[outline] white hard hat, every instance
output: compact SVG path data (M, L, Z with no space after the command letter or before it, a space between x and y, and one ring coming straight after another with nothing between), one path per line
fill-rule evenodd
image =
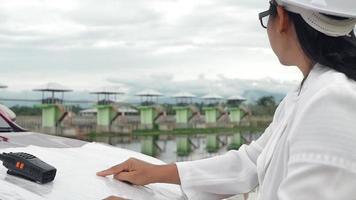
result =
M354 29L356 24L356 0L276 0L277 4L282 6L288 11L300 14L305 21L312 27L317 30L329 36L336 37L349 35ZM334 19L325 15L329 15L346 18L347 19Z

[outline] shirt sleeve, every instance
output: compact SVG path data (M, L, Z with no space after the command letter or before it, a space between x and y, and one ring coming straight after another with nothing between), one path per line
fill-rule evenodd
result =
M201 160L182 162L176 162L181 184L181 188L188 199L205 199L205 200L226 198L237 194L246 193L254 189L258 185L257 166L257 160L270 137L275 126L283 115L284 108L288 98L288 94L279 105L277 108L272 122L258 140L252 142L248 145L242 145L238 151L234 150L230 151L223 155Z
M278 199L281 200L313 199L332 200L338 199L339 200L350 200L356 198L356 192L355 188L356 182L356 174L350 170L342 168L328 164L321 164L313 162L295 162L289 165L289 171L288 176L281 186L278 192Z
M289 140L289 157L286 177L282 182L278 190L278 200L290 200L301 199L346 200L355 199L356 195L356 131L356 87L348 87L344 85L340 85L336 84L324 89L314 97L310 99L310 101L299 117L294 128L295 131Z

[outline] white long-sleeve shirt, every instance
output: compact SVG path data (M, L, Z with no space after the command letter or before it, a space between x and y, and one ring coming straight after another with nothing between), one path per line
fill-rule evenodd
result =
M316 64L313 68L304 82L303 86L287 94L276 110L273 121L260 138L249 145L244 145L237 151L230 151L223 155L202 160L177 163L182 188L189 199L219 199L242 193L248 192L258 186L258 200L356 200L356 82L348 78L343 74L326 67Z

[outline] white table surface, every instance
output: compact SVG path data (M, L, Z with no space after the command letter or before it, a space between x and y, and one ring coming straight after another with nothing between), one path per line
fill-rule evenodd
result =
M0 153L5 152L26 152L34 155L57 168L57 174L55 180L50 183L42 185L12 176L8 175L5 167L0 166L0 199L13 200L23 199L30 200L39 200L46 199L51 200L64 199L68 200L73 199L77 200L102 199L112 195L119 196L123 198L139 200L144 199L184 199L184 198L179 186L168 184L152 184L145 187L129 185L115 180L110 177L105 178L96 176L96 172L107 168L117 164L131 157L142 159L151 163L162 164L163 162L154 158L135 152L102 144L94 143L88 143L81 147L69 148L52 148L33 146L0 149Z

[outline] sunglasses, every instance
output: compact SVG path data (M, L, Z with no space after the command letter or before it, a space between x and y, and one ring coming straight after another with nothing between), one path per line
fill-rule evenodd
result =
M270 8L266 11L259 13L259 19L262 27L266 29L268 24L269 18L270 16L275 14L276 12L277 5L274 1L270 1L269 4L270 4Z

